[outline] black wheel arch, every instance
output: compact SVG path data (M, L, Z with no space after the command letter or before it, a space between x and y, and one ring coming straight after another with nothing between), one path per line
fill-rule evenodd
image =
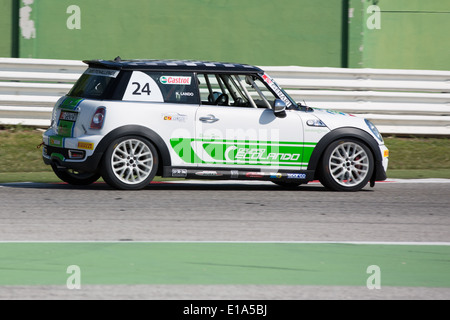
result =
M382 165L382 156L379 150L379 143L367 132L361 129L352 127L343 127L331 131L324 136L318 143L312 152L308 166L308 170L314 170L317 179L317 167L321 160L323 154L329 144L339 139L348 138L356 139L366 144L373 154L375 165L373 174L370 181L379 180L385 180L385 174Z
M154 131L146 127L138 125L126 125L121 127L120 127L113 130L106 135L102 139L99 143L95 151L96 154L102 154L97 158L101 159L106 150L111 143L116 139L123 136L128 136L132 135L136 136L140 136L150 141L155 147L158 153L159 160L159 166L157 171L157 175L162 175L162 168L165 166L170 166L171 162L170 152L165 143L163 139Z

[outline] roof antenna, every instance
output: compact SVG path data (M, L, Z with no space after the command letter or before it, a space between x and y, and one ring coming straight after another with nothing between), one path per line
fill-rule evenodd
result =
M120 56L117 56L114 60L114 62L121 62L122 61Z

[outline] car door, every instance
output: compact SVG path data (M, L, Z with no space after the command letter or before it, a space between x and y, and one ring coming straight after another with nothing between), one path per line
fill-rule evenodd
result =
M198 157L197 161L201 167L207 168L248 170L247 176L256 175L255 171L277 172L281 170L296 171L306 169L306 164L302 163L303 147L303 129L298 110L286 110L284 117L277 117L272 109L277 97L264 83L259 77L246 75L199 75L201 104L197 111L195 119L196 123L193 147ZM201 88L204 82L209 84L209 88ZM225 94L227 98L220 98Z

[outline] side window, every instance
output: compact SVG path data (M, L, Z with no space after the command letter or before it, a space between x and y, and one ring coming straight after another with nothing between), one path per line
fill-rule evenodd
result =
M192 73L180 72L176 73L170 72L155 72L133 71L124 94L123 100L132 101L163 102L168 103L199 104L198 90L194 75Z
M245 90L248 92L255 104L259 108L273 108L276 97L267 87L260 78L252 75L248 75L244 76L246 81L241 81L245 87Z
M276 98L263 82L256 75L222 74L198 74L198 78L201 102L202 105L212 105L229 106L242 107L265 108L272 108Z
M229 83L229 75L213 74L198 74L198 79L201 102L201 104L206 105L234 105L237 99L237 98L233 93L233 89Z

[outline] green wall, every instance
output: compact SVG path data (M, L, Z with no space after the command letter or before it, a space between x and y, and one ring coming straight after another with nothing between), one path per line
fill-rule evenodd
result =
M13 0L0 0L0 31L1 29L0 36L0 57L11 57L13 54L13 28L14 24L13 17L14 16L13 9Z
M35 20L36 39L20 39L20 57L67 59L91 59L95 58L112 59L119 55L123 58L159 58L216 60L269 65L291 65L330 66L340 67L341 61L342 0L145 0L120 1L116 0L40 0L33 2L31 16ZM68 29L66 23L70 16L66 11L71 4L80 7L81 29Z
M354 9L353 17L349 19L349 67L383 68L402 69L427 69L450 70L450 0L350 0L350 7ZM367 8L375 3L381 10L379 28L369 29L366 22L374 13L367 13Z
M66 59L112 59L120 55L123 59L146 58L215 60L247 63L257 65L294 65L324 67L423 69L450 70L450 0L219 0L0 0L0 56L7 57ZM368 28L367 21L373 21L374 15L366 10L372 5L380 7L379 28ZM79 19L74 19L74 12L68 10L73 4L80 9ZM70 26L79 22L80 29L67 27L68 21ZM33 25L30 32L29 19Z

